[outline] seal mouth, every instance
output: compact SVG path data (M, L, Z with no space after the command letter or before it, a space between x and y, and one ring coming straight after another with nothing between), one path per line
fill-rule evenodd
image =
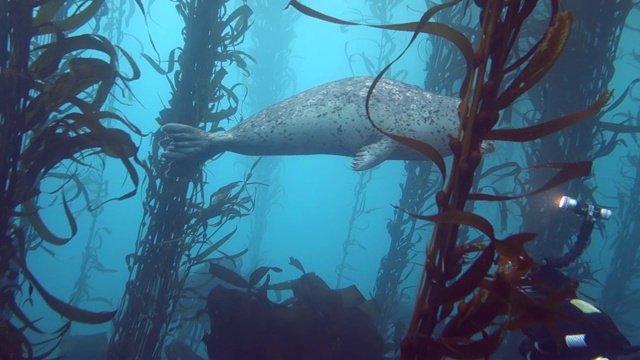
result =
M480 149L483 154L489 154L494 152L496 148L494 141L490 140L485 140L481 142Z

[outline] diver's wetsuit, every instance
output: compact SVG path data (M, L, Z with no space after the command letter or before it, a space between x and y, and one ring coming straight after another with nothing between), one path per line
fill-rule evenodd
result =
M526 359L537 360L557 360L620 359L640 359L640 355L631 355L631 353L638 354L636 348L631 346L630 342L619 330L608 315L589 303L576 298L565 300L558 310L559 316L553 323L552 327L542 324L523 330L523 333L527 336L520 345L520 352ZM571 280L557 269L550 266L542 266L529 276L533 280L539 282L552 289L557 289L570 284ZM538 294L545 296L544 292L536 290Z

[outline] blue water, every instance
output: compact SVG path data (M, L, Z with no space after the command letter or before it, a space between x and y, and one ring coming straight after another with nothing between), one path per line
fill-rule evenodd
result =
M284 272L272 275L272 283L299 277L297 270L287 264L291 256L300 260L306 269L317 273L332 287L337 281L336 266L340 263L358 176L350 168L351 158L316 155L284 157L262 162L279 168L273 187L277 186L283 190L269 210L259 256L262 265L282 267ZM288 96L331 81L355 75L369 75L363 62L355 61L351 70L345 54L345 45L349 54L363 53L374 57L376 47L372 40L380 39L380 30L363 27L343 27L298 15L294 26L295 36L289 47L288 65L297 78L295 84L283 93ZM148 27L139 12L135 14L121 46L132 54L142 71L141 79L129 84L137 100L125 100L124 106L116 103L116 107L147 134L157 131L159 126L154 119L170 98L170 88L164 76L157 74L139 54L144 52L155 57L147 33L152 36L161 58L182 44L181 32L182 24L172 5L155 2L151 8ZM367 298L373 290L380 260L388 249L387 221L394 215L392 205L397 204L404 175L403 162L389 160L373 170L373 179L366 189L366 207L377 210L360 218L352 235L366 248L352 248L347 263L354 268L345 273L351 280L342 279L342 287L354 284ZM115 309L120 303L129 274L124 258L134 251L142 214L141 202L145 194L145 183L141 182L138 193L132 198L104 205L97 219L97 228L107 228L109 232L100 231L103 241L98 253L101 264L114 272L91 272L92 296L108 298L113 305L93 302L79 304L84 308L103 311ZM73 203L80 229L68 245L60 247L45 246L56 253L54 257L42 250L31 251L27 257L30 268L45 287L58 298L68 300L79 272L84 247L90 235L91 216L80 203ZM620 182L620 158L630 153L638 154L638 144L629 135L623 135L627 145L618 147L613 153L594 164L594 180L598 186L596 199L615 208L615 200L620 186L629 186ZM208 181L206 188L208 194L230 182L242 179L254 159L229 153L214 162L207 163ZM590 260L594 269L602 269L595 277L604 282L610 262L612 242L625 240L614 238L619 226L631 226L611 221L603 237L595 233L590 247L583 258ZM394 71L406 70L408 75L404 81L419 86L423 86L425 51L429 49L423 36L394 67ZM42 196L39 203L43 217L51 229L60 236L68 236L69 229L62 210L60 194ZM329 2L309 1L308 5L339 18L359 20L358 13L369 11L356 1ZM104 173L109 185L109 196L116 197L130 191L132 185L119 161L108 158ZM623 56L616 63L616 73L610 85L620 95L631 79L639 75L639 63L630 56ZM37 323L49 331L61 326L60 318L49 310L38 296L34 296L34 305L24 307L31 318L44 318ZM226 226L232 229L237 225L239 230L223 249L229 253L239 252L250 244L251 216ZM496 152L487 158L487 166L509 161L524 162L519 145L498 143ZM249 93L259 102L262 89L230 65L226 83L245 82ZM415 21L425 6L421 3L410 6L398 6L392 22ZM619 49L620 53L640 52L637 30L625 29ZM250 34L241 48L261 61L269 57L269 49L257 49ZM73 324L73 334L110 331L111 326ZM246 118L269 103L255 104L247 100L238 114ZM140 145L139 158L148 157L150 136L133 139ZM391 33L398 46L394 56L408 43L410 34ZM501 237L518 230L522 222L515 216ZM626 101L621 110L638 114L638 102ZM497 222L497 208L487 207L482 215ZM584 291L597 298L600 290L598 286L585 285ZM639 24L640 11L635 11L627 23ZM270 6L285 8L287 1L270 0ZM250 271L248 258L243 263L243 272ZM44 183L44 188L54 189L58 183ZM422 252L426 245L423 241L416 249ZM640 341L638 335L626 334L633 340ZM412 280L417 280L418 267ZM227 7L235 8L232 0ZM420 255L413 261L422 262ZM258 196L264 190L258 186ZM427 240L430 233L422 233ZM285 12L296 12L291 7ZM250 71L258 68L251 64Z

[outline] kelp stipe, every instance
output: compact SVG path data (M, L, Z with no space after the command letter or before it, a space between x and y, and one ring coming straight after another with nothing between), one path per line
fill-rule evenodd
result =
M552 316L554 305L573 292L572 287L556 293L542 306L533 302L521 289L527 282L523 277L534 263L524 250L523 245L534 238L534 234L520 233L500 240L495 237L493 227L487 220L478 215L464 210L466 200L503 200L507 198L481 194L470 194L474 171L481 159L479 148L481 140L529 141L546 135L578 122L596 111L609 97L605 95L585 113L567 116L525 129L491 130L499 119L499 111L510 105L545 75L560 54L566 42L571 26L571 16L565 12L558 12L557 1L553 4L546 33L524 56L514 58L512 51L523 22L529 17L537 5L535 1L486 1L482 7L480 19L481 27L480 41L462 91L463 101L460 106L462 127L460 137L451 139L454 160L446 188L435 197L440 211L438 215L418 217L436 222L433 238L428 248L423 278L412 322L402 348L402 359L454 357L458 358L487 357L495 351L506 331L519 329ZM545 164L562 170L534 193L546 190L569 179L590 174L590 163L571 164ZM470 226L478 230L491 240L488 244L475 243L456 245L460 225ZM463 263L471 253L478 253L477 258L465 267ZM492 264L497 256L497 268ZM506 79L511 79L509 83L503 84Z
M524 244L534 238L534 234L514 234L502 240L497 238L490 222L478 215L464 210L467 200L501 201L515 198L483 194L470 194L475 170L481 160L480 145L483 140L524 141L535 140L579 122L598 111L607 102L610 93L603 94L596 103L582 111L527 128L492 130L500 118L499 112L509 106L544 76L562 51L571 27L571 14L558 11L559 3L553 0L546 32L523 56L516 56L512 52L523 23L536 7L538 1L491 1L475 2L481 8L479 45L475 51L468 39L458 31L448 26L432 22L433 15L442 9L462 3L455 0L435 7L425 13L420 22L394 25L372 25L376 27L413 31L412 43L420 32L439 35L454 43L466 60L468 73L461 87L461 130L459 136L450 140L454 158L445 188L436 195L439 214L431 216L413 215L418 218L434 222L435 230L427 251L427 258L412 321L402 345L402 359L422 359L487 357L495 351L506 331L520 329L554 316L553 307L575 291L573 287L562 289L545 301L543 306L532 301L521 289L527 282L524 276L534 263L524 250ZM591 162L541 164L537 167L559 169L557 174L531 194L542 192L573 178L590 175ZM430 145L392 134L384 134L421 152L436 163L444 179L447 173L443 159ZM488 243L457 244L460 225L474 227L490 239ZM308 15L339 24L353 24L314 11L294 0L290 4ZM478 254L474 261L467 261L470 254ZM369 92L369 97L382 74L377 78ZM366 110L374 127L375 122Z
M387 225L390 240L388 253L381 260L372 297L376 299L377 304L380 308L379 316L376 317L376 326L389 345L395 343L399 344L397 335L406 324L398 319L399 313L397 309L403 296L400 287L407 274L404 270L413 266L409 260L413 256L409 253L413 248L416 229L415 220L402 212L395 212ZM371 76L377 75L385 65L390 62L396 50L402 46L400 40L390 30L383 30L376 34L376 38L366 39L356 38L345 43L344 50L353 77L362 74L353 70L357 67L363 67L364 72ZM341 262L337 267L338 277L336 288L340 287L345 270L352 270L346 261L350 249L356 246L364 248L355 238L353 234L356 221L371 212L375 209L365 208L366 194L365 190L372 177L371 173L358 173L359 178L354 188L354 202L348 222L347 235L342 245L343 254ZM405 169L410 179L404 184L400 184L402 194L400 202L404 204L409 201L420 209L424 203L412 196L421 185L420 181L429 179L430 164L416 161L405 164ZM365 0L364 5L367 11L354 10L362 23L388 23L403 2L396 0ZM408 76L408 70L400 69L392 73L387 73L387 78L402 81ZM373 45L362 48L360 46L371 43Z
M348 220L347 227L347 233L342 245L342 256L340 262L336 267L337 278L335 288L340 290L343 279L353 283L356 282L348 276L348 272L356 269L348 264L347 258L350 252L353 248L359 248L362 250L366 250L363 244L358 241L354 233L359 229L358 221L362 216L367 215L376 210L375 208L367 208L366 199L366 187L373 177L373 170L358 172L358 181L354 187L354 201L351 208L351 213Z
M28 339L28 333L45 334L22 310L22 304L30 303L34 289L48 306L67 320L89 323L103 323L112 319L115 311L91 312L77 308L51 295L32 273L27 263L27 253L45 242L54 246L64 245L74 237L78 228L70 206L79 196L81 186L76 174L63 165L71 163L79 170L87 167L91 155L102 154L119 160L125 166L134 188L117 199L132 197L137 190L138 178L133 166L137 149L128 132L142 135L135 126L114 112L100 110L117 81L125 82L138 78L138 68L125 51L116 47L103 36L74 33L96 16L105 1L96 0L79 3L72 1L44 1L38 2L2 0L0 6L0 88L0 180L0 235L0 311L0 358L47 357L57 348L55 338L36 355ZM76 191L66 188L73 195L67 196L62 187L57 189L58 203L69 224L71 236L64 237L56 236L40 216L37 202L41 181L46 178L56 178L67 184L77 184ZM124 55L134 73L128 78L119 72L118 57ZM16 296L22 289L17 280L20 274L26 279L23 303L17 301ZM52 334L56 338L63 336L71 326L69 321ZM113 119L129 132L105 126L105 119ZM39 238L28 237L27 222ZM102 59L95 58L97 52Z
M394 55L396 50L402 46L400 39L394 37L392 32L388 30L383 30L379 32L379 39L356 39L345 42L344 51L347 58L351 73L354 76L363 74L354 72L354 66L362 63L367 74L374 76L378 74L384 66L388 64ZM384 24L389 23L394 14L398 9L402 2L401 0L365 0L364 5L370 11L366 14L357 9L351 10L358 14L361 23L379 23ZM387 74L387 78L402 81L406 79L409 71L401 69L396 72ZM374 43L365 50L357 52L353 49L358 45L362 45L362 43Z
M418 245L422 242L425 234L430 230L431 224L419 222L410 213L419 213L433 209L434 205L428 202L442 186L437 171L431 162L423 161L406 161L404 167L406 178L400 185L401 193L398 203L399 209L394 210L392 219L387 222L387 230L389 237L389 250L381 259L376 278L373 296L380 308L380 312L376 319L376 326L385 339L386 346L399 352L401 341L409 321L410 313L406 312L412 308L411 296L415 290L415 284L408 282L409 277L416 271L420 269L420 263L415 259L420 257L421 252Z
M128 358L150 359L161 357L165 340L178 326L173 316L177 303L183 294L184 285L192 266L208 261L207 256L214 254L236 231L221 235L216 232L222 225L251 211L254 205L247 187L250 183L253 167L242 181L233 182L219 189L205 203L204 186L204 175L201 162L187 162L180 164L170 164L161 160L159 151L162 134L160 130L154 137L150 156L144 165L149 179L146 197L143 203L144 212L135 252L126 258L131 273L109 346L108 357L113 359ZM168 108L162 110L158 119L160 125L173 122L202 127L210 131L220 131L220 122L234 115L240 100L234 92L239 85L228 87L223 84L227 71L225 66L236 66L245 71L247 54L236 49L242 42L250 23L251 9L245 4L230 12L226 0L180 0L175 2L175 10L185 23L182 33L185 43L183 47L170 52L168 69L163 69L149 56L144 56L157 70L166 76L173 91ZM208 232L209 226L218 227L212 234ZM231 258L235 255L222 255Z
M387 224L390 239L389 250L380 263L373 295L381 311L376 319L376 326L385 339L387 344L399 343L397 335L402 331L407 322L399 321L397 308L405 291L399 288L407 275L404 271L412 266L409 260L412 256L410 253L416 240L414 236L416 231L415 220L402 212L395 212L392 219ZM383 30L378 33L379 37L370 39L356 39L346 42L344 49L352 75L362 75L353 71L358 66L363 67L366 74L376 76L384 66L390 62L396 50L401 47L401 41L388 30ZM343 243L343 258L337 269L339 278L336 286L340 287L340 279L348 265L346 261L349 249L355 246L362 246L352 235L355 221L372 210L365 208L365 187L370 181L371 174L359 174L359 178L354 190L355 197L348 223L347 237ZM400 185L402 193L400 201L404 204L412 203L420 209L424 203L412 196L419 193L420 181L429 179L430 165L424 162L412 162L405 165L405 170L414 176L404 184ZM365 13L354 9L363 23L388 23L402 3L397 0L366 0L363 5L369 10ZM409 71L400 69L392 73L387 73L387 78L403 81L407 76ZM365 50L355 51L363 44L374 43ZM364 176L370 178L365 182Z
M108 297L94 296L98 288L91 274L96 272L113 273L118 270L105 267L101 261L100 249L111 233L111 229L98 226L103 212L103 206L88 212L90 217L88 234L82 255L79 274L73 285L73 290L69 298L70 303L76 306L91 303L102 303L112 308L116 305ZM94 205L103 203L108 200L108 178L105 173L108 158L105 153L96 154L98 164L86 170L86 173L78 174L72 178L75 192L69 201L81 196L85 204L83 211ZM124 38L125 20L130 19L137 11L135 4L126 5L127 0L108 0L94 17L95 24L93 28L95 33L103 34L116 46L120 46ZM104 108L109 111L117 112L120 100L111 95L105 102ZM133 98L133 93L127 93L128 97ZM63 174L55 174L64 180Z
M381 309L377 322L379 330L386 335L386 347L392 347L399 357L400 344L411 315L406 312L412 309L413 302L412 297L416 285L407 281L414 270L419 270L421 264L413 260L421 255L420 246L425 234L430 233L432 224L418 221L412 214L432 211L436 205L429 201L442 186L436 167L430 161L410 161L405 164L406 177L401 186L401 195L393 217L387 225L390 240L389 251L381 260L374 291L374 297L378 302ZM454 87L458 86L465 74L464 58L460 57L453 44L441 37L428 37L426 40L431 46L426 65L425 90L447 96L455 94ZM470 32L472 28L467 24L472 17L467 14L464 7L456 7L442 10L433 16L436 21L451 25L460 24L466 27Z
M638 279L640 275L640 225L638 221L638 214L640 210L640 204L637 200L640 196L640 160L638 155L629 154L620 160L619 171L620 176L616 184L619 189L617 196L617 210L614 220L617 224L617 230L614 234L611 246L613 253L610 264L602 290L599 304L615 321L625 333L630 335L637 334L640 328L632 315L637 311L637 306L640 300L640 290L638 290ZM636 140L634 145L639 146Z
M594 3L594 8L583 9L581 2L570 0L562 3L569 10L576 9L575 25L580 31L573 33L569 42L569 46L548 77L542 80L537 87L528 93L533 113L523 117L525 124L540 116L546 118L558 116L570 109L577 109L587 106L597 99L613 78L615 70L614 64L618 57L618 46L626 18L633 5L629 0L615 1L615 6L609 2ZM608 126L613 124L603 121L603 117L609 117L614 107L614 103L593 116L587 121L574 127L569 131L556 133L523 147L527 164L531 165L547 161L575 161L582 158L586 153L593 160L609 155L619 143L619 134L634 130ZM542 222L528 222L522 228L539 233L540 239L530 248L530 252L537 258L560 255L563 247L577 230L578 223L571 225L555 217L550 217ZM597 185L591 181L568 184L562 187L562 193L593 203ZM548 196L543 195L527 199L526 203L519 204L524 218L535 218L537 213L553 205ZM625 92L616 93L617 103L626 97ZM531 186L524 183L518 191L529 191ZM539 176L532 174L531 183L539 182Z
M640 208L640 157L634 150L640 146L640 100L630 95L636 93L640 83L640 77L632 80L616 101L605 110L616 123L599 121L598 128L614 133L607 142L602 142L600 147L606 155L620 144L628 148L627 154L619 158L614 180L615 188L610 188L606 198L607 203L614 204L615 214L612 220L616 223L615 230L607 233L610 244L608 248L613 252L608 266L603 269L607 272L601 292L599 304L613 319L633 343L637 343L640 327L635 318L640 300L640 291L638 287L638 277L640 273L640 223L638 219ZM631 9L629 5L635 6L637 16L638 3L631 4L627 1L620 1L624 6L619 7L619 13L610 10L617 25L636 33L637 29L629 26L630 21L625 23L626 17ZM635 66L640 66L640 58L634 50L629 55L628 50L621 56L617 53L616 60L630 55ZM621 138L621 134L631 134L627 137ZM621 110L627 105L627 111ZM628 18L633 18L633 13ZM632 110L628 110L629 104ZM612 114L614 110L620 110Z
M612 152L620 145L624 144L621 139L631 128L613 126L607 121L625 122L612 113L616 103L625 98L627 91L616 90L616 101L609 105L587 120L571 128L522 145L525 167L546 162L577 161L587 158L593 161L597 160L594 176L582 181L574 181L562 185L550 192L509 202L512 211L522 215L521 231L537 233L537 239L526 248L535 259L560 256L564 247L569 246L574 235L578 232L579 222L564 216L552 216L558 194L569 194L573 197L592 203L608 206L614 205L608 200L602 201L601 195L612 190L611 184L598 181L601 175L610 172L602 165L614 162ZM593 2L591 7L585 8L580 0L562 0L562 7L572 12L574 19L574 28L564 52L547 76L540 81L523 99L513 114L513 123L522 122L524 126L532 125L540 119L552 118L588 106L595 101L610 83L615 73L620 74L615 65L620 56L618 45L624 31L625 20L633 5L632 1L624 0L612 2L601 0ZM548 176L544 171L523 171L510 188L509 184L505 187L515 193L527 193ZM587 263L581 261L564 272L575 275L582 284L589 283L591 275ZM598 222L598 231L604 241L615 243L626 243L627 239L618 240L611 230L614 221ZM518 333L507 340L514 340L501 346L499 354L508 357L507 352L516 354L520 339ZM537 28L546 20L534 18L526 27ZM598 235L591 237L592 244L598 244L601 240ZM527 113L518 112L523 108L529 108ZM592 267L598 271L599 267L595 262ZM605 267L598 276L608 271ZM616 292L615 299L622 298ZM540 214L550 214L541 218Z

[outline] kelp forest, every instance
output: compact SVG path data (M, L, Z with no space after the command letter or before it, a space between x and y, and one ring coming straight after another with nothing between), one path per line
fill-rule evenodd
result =
M247 96L247 102L252 110L257 111L286 98L296 92L296 74L290 64L291 53L291 44L295 36L294 24L301 14L294 12L282 11L281 7L271 5L268 0L252 1L251 8L259 16L255 16L251 28L249 35L252 45L248 51L253 59L253 66L248 80L254 89L264 89L260 92L248 91ZM258 188L260 195L255 197L255 206L252 212L248 245L249 250L248 254L249 268L254 269L262 265L261 247L268 224L268 216L272 208L278 204L279 198L285 195L284 189L278 180L280 174L283 170L283 162L277 157L265 157L260 160L261 165L254 170L254 179L265 185ZM250 162L255 161L253 157L247 157L245 161Z
M640 46L640 1L629 0L483 0L320 2L296 0L0 0L0 255L0 359L118 359L325 360L590 358L630 359L640 357L640 156ZM456 101L457 133L447 134L447 155L431 143L383 126L374 94L398 86L398 81ZM370 170L352 171L351 157L326 154L300 155L303 151L277 143L284 156L240 155L258 139L309 135L294 109L326 125L308 139L341 148L354 139L343 124L362 119L358 133L367 129L422 159L388 160ZM322 98L335 112L295 94L348 77L368 77L365 93L349 88ZM430 121L435 133L447 110L435 107L421 119L409 119L417 104L395 101L392 112L414 126ZM260 122L252 115L284 102L292 109ZM357 114L334 114L361 98ZM177 159L165 155L181 147L196 154ZM215 138L236 144L213 154ZM171 133L171 126L190 129L188 135ZM252 137L237 129L238 124L251 126Z

